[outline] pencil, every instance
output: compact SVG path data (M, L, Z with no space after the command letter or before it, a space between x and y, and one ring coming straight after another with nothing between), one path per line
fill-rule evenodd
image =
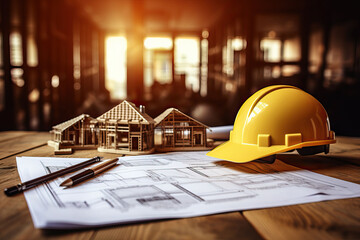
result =
M50 180L68 173L73 172L91 164L95 163L100 161L102 157L97 156L86 161L71 166L60 170L40 177L27 181L23 183L20 183L14 186L4 189L4 193L8 196L12 196L31 188L36 186L46 181Z
M93 167L94 168L87 169L73 176L72 176L61 183L60 186L66 187L70 187L75 185L96 175L116 165L118 161L118 158L114 158L114 159L106 161L98 165Z

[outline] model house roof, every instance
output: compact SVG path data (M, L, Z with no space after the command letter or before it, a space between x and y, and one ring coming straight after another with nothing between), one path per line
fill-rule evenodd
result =
M65 130L76 123L87 118L89 118L94 119L87 114L82 114L74 118L62 123L52 127L54 128L52 129L56 130L63 131Z
M137 106L133 103L132 103L125 100L123 102L108 111L97 118L97 120L103 121L104 120L114 120L118 122L119 123L127 123L132 122L144 124L153 124L155 123L154 119L149 116L148 114L144 113L143 114Z
M169 108L167 109L157 117L153 120L155 120L155 127L161 123L168 115L172 113L177 114L178 114L182 115L191 120L204 127L209 128L209 127L202 123L187 115L178 110L179 109L173 108Z

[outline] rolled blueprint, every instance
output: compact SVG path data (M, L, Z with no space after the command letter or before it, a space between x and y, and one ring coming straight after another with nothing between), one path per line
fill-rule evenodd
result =
M229 140L230 132L233 128L233 125L227 125L229 126L224 126L212 127L208 129L207 130L207 138L219 140Z

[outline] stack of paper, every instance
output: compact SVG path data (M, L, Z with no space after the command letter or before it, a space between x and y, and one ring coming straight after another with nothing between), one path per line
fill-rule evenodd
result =
M258 163L236 164L222 161L206 156L206 152L186 152L123 157L119 159L119 165L107 171L88 181L70 188L63 188L58 186L68 175L48 182L25 192L25 196L36 228L75 228L117 224L158 219L190 217L224 212L289 205L335 199L360 197L360 185L336 179L293 167L277 160L274 164L264 164ZM80 162L86 159L25 157L18 157L17 162L19 173L22 181L26 181Z

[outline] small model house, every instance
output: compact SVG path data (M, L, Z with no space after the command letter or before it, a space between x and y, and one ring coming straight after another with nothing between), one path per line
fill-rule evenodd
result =
M121 103L95 119L88 115L84 114L53 127L52 134L52 140L48 141L48 145L55 148L55 154L71 154L73 149L98 149L99 152L104 152L134 155L152 153L155 149L162 152L166 151L207 150L207 139L206 132L207 126L190 117L174 108L169 108L157 117L155 120L145 113L145 107L141 106L138 108L132 103L125 100ZM155 147L154 134L156 130L160 136L160 141Z
M144 107L138 108L132 103L125 101L113 108L96 119L98 124L99 132L99 144L98 151L103 152L107 152L129 154L146 154L154 151L154 127L155 121L148 115L144 112Z
M157 146L157 150L162 151L168 151L191 150L202 150L206 149L207 138L206 133L207 126L192 118L181 112L177 109L173 108L169 108L157 117L155 119L155 131L160 132L161 136L161 141Z
M91 123L94 119L87 114L83 114L79 116L60 124L54 126L52 131L49 132L53 134L53 140L48 142L48 145L55 147L55 152L60 154L61 153L65 154L72 153L72 149L96 149L98 142L98 137L96 132L95 125Z

